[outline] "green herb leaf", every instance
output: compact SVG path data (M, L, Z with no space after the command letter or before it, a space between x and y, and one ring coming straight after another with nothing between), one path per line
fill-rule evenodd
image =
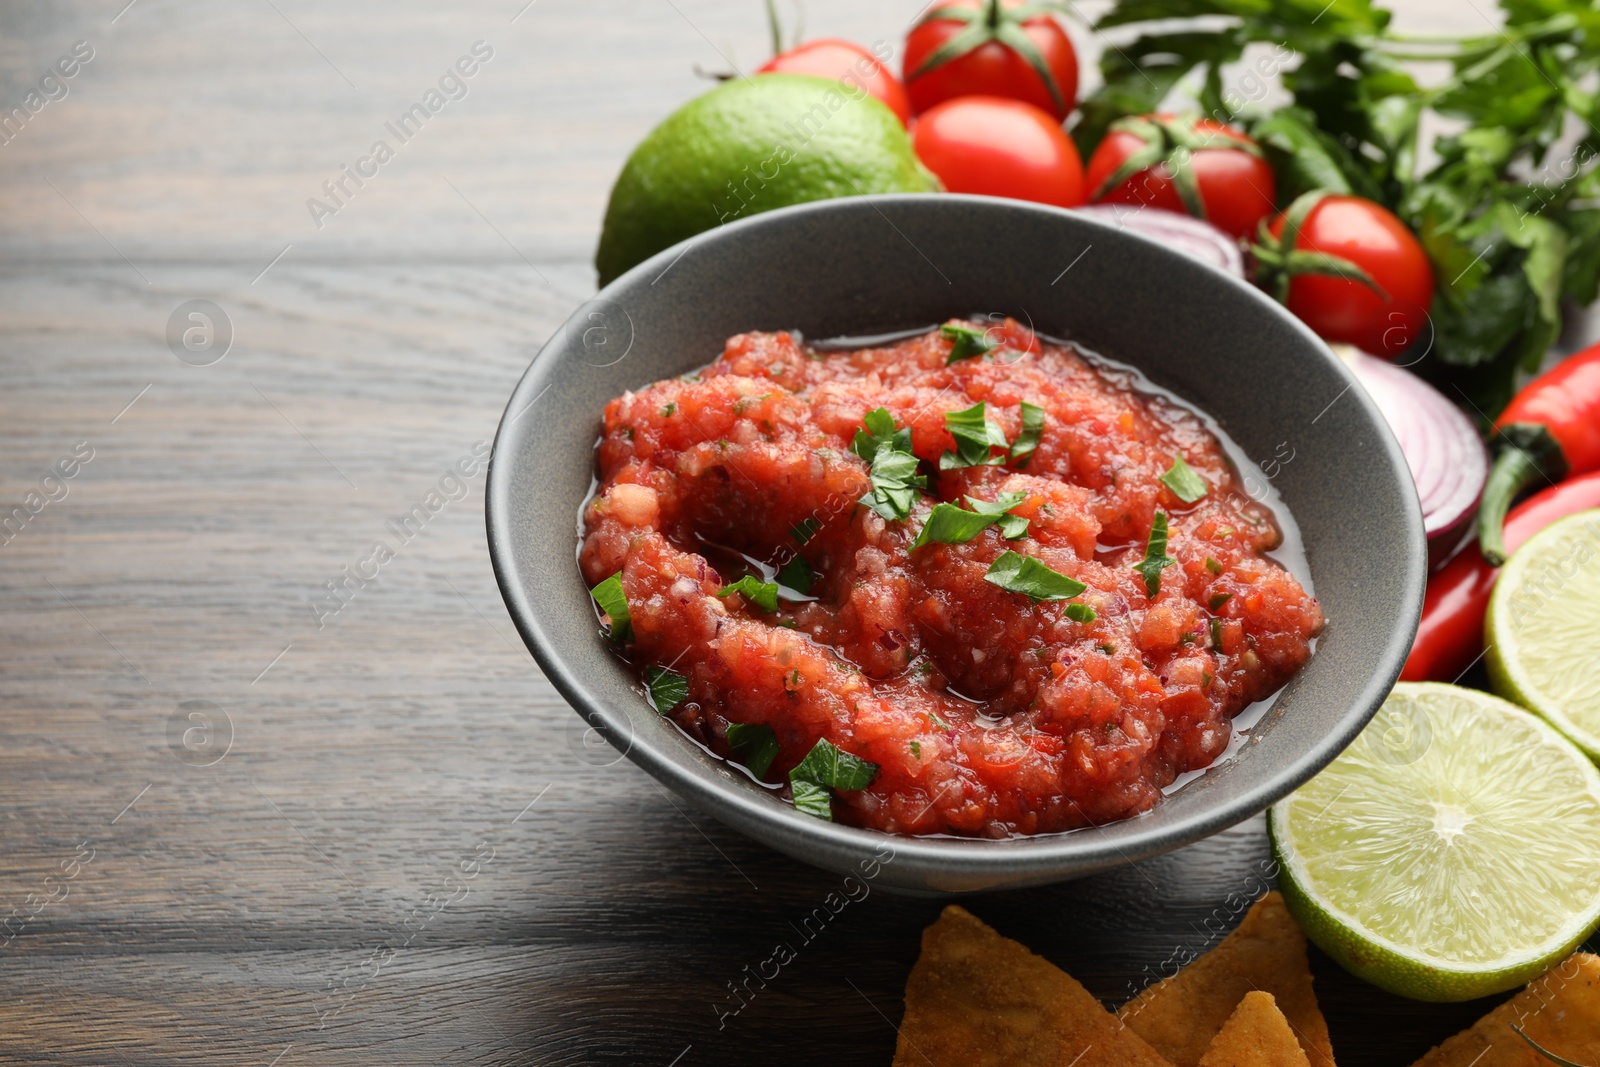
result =
M1133 568L1143 576L1149 599L1154 600L1159 593L1161 572L1164 568L1175 565L1177 560L1165 555L1168 539L1168 516L1162 512L1156 512L1147 544L1144 560Z
M873 458L870 473L873 489L860 499L860 503L870 508L887 521L904 520L910 513L926 483L926 476L918 474L919 459L908 451L898 451L889 447L881 447Z
M1213 574L1221 574L1224 568L1222 564L1214 558L1207 556L1204 564L1207 571Z
M998 342L989 339L985 331L971 326L955 324L946 324L940 327L940 334L954 342L951 352L947 360L947 365L969 358L980 356L998 347Z
M622 586L619 572L601 582L591 589L591 594L609 620L612 640L619 642L625 642L631 638L631 618L627 598Z
M790 773L791 781L798 778L836 789L857 790L867 788L879 770L878 765L840 749L824 738L819 738L811 751Z
M956 450L943 453L939 464L941 471L985 465L999 465L1004 462L1004 457L990 455L993 447L1007 448L1008 443L1000 426L986 418L986 403L981 401L970 408L959 411L945 413L944 418L947 427L955 439Z
M1222 647L1222 621L1220 617L1214 617L1209 620L1209 630L1213 650L1220 650Z
M1173 464L1159 479L1170 491L1184 503L1193 503L1205 497L1208 491L1206 483L1187 463L1182 455L1175 455Z
M774 613L777 609L778 585L774 582L763 582L751 575L745 575L737 581L725 586L716 593L717 597L725 597L733 593L739 593L750 603L765 613Z
M1002 536L1008 540L1017 540L1026 536L1030 522L1028 518L1018 515L1008 514L1000 517L998 523Z
M919 741L911 741L908 745L915 759L921 760L921 747Z
M1064 610L1069 619L1081 623L1089 623L1096 620L1097 615L1093 608L1086 604L1080 603L1069 603Z
M664 715L673 710L688 697L688 683L685 677L667 668L651 665L646 670L647 685L655 711Z
M779 745L774 732L770 726L763 724L748 724L730 723L727 729L727 740L733 757L748 768L755 777L763 778L779 752Z
M821 522L813 517L807 517L790 529L789 534L796 542L802 546L809 542L821 527Z
M1022 555L1013 551L1006 551L997 558L985 574L985 580L1007 591L1025 594L1036 602L1066 600L1081 594L1087 587L1084 583L1054 570L1034 557Z
M1215 613L1232 598L1234 594L1230 593L1214 594L1209 601L1209 607L1212 612Z
M997 520L993 517L962 509L956 504L943 502L936 504L911 546L913 550L931 542L954 544L968 543L975 538L988 526Z
M1042 438L1045 416L1044 408L1023 400L1020 404L1021 429L1016 440L1012 443L1009 454L1009 462L1019 469L1025 469Z
M876 512L887 521L903 520L908 516L926 483L926 476L918 474L919 461L911 449L910 427L895 429L893 417L886 409L879 407L862 418L865 429L857 432L851 446L853 452L869 461L872 490L860 498L860 503Z
M803 557L796 556L777 572L777 579L780 585L803 595L809 594L817 579L817 573Z
M897 432L892 414L886 408L880 407L867 413L863 418L864 429L858 430L852 441L851 450L862 459L871 462L879 448L884 445L891 443ZM909 430L907 429L907 442L902 451L909 451Z
M818 740L812 750L789 774L792 795L797 809L818 817L831 820L831 789L856 790L866 788L879 771L878 765L842 750L824 738Z
M1013 491L999 494L994 502L980 500L969 495L965 497L968 505L973 511L979 514L1000 518L1027 499L1027 493Z
M827 787L805 779L795 779L791 774L790 784L794 806L798 811L832 822L831 807L832 794Z
M1025 533L1028 521L1024 517L1007 515L1007 511L1026 500L1026 493L1003 493L995 502L986 502L969 496L965 497L972 510L964 510L955 504L943 502L937 504L911 546L912 550L931 542L958 544L970 542L987 526L999 522L1004 535L1013 540Z

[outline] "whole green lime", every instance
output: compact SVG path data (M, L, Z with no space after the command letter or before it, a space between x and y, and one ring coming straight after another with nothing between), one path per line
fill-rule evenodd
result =
M850 195L932 191L939 183L916 159L907 133L891 110L871 96L828 79L800 75L765 74L732 80L682 106L653 131L633 151L611 193L595 261L601 285L670 245L722 224L786 205Z

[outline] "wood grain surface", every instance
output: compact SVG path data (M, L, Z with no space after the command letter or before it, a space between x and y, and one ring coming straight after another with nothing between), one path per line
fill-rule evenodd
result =
M592 737L535 669L498 600L483 541L482 473L461 485L448 472L492 437L506 397L538 346L594 287L589 261L610 183L631 145L677 103L706 88L691 69L748 70L767 55L760 4L641 0L373 4L336 8L306 0L109 0L33 2L0 9L0 108L13 108L79 40L94 54L0 152L0 515L25 510L0 541L0 916L0 1064L887 1064L906 976L937 903L874 893L843 910L741 1009L727 989L801 927L837 881L744 839L680 802ZM1074 884L974 899L971 909L1118 1003L1179 951L1201 951L1238 920L1237 899L1257 888L1269 851L1259 818L1179 852ZM1342 1064L1403 1064L1483 1011L1484 1005L1424 1006L1377 994L1318 956L1318 985ZM306 205L480 40L492 52L453 100L319 226ZM807 31L898 44L920 4L810 0ZM194 299L220 306L232 339L193 353L168 337ZM1437 0L1399 5L1410 28L1480 28L1478 7ZM325 598L382 540L397 553L331 613ZM433 499L426 528L401 542L385 523Z

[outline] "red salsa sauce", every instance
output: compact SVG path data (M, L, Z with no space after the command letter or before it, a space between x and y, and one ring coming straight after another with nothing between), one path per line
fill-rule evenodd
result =
M599 487L584 509L580 564L590 585L620 585L629 619L606 618L619 649L655 682L656 707L716 753L747 763L814 814L891 833L996 837L1064 831L1146 812L1180 773L1207 767L1228 746L1232 716L1278 690L1308 659L1324 621L1316 599L1268 553L1282 541L1273 513L1246 493L1222 446L1197 414L1008 319L1003 325L958 323L896 343L847 351L817 351L788 332L738 334L707 369L625 394L607 405L597 456ZM822 793L791 783L790 774L816 747L872 765ZM929 532L971 540L917 539L939 503L1000 512L991 522L945 513ZM1165 551L1151 537L1167 526Z

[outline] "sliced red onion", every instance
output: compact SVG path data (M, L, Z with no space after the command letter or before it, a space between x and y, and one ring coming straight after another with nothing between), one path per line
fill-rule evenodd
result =
M1095 204L1074 209L1086 214L1155 239L1194 256L1240 278L1245 277L1243 259L1238 242L1232 237L1203 220L1165 210L1137 205L1115 204Z
M1441 566L1459 547L1472 524L1487 476L1490 461L1480 435L1470 419L1444 395L1410 371L1346 346L1334 346L1385 416L1408 462L1421 502L1432 567Z

